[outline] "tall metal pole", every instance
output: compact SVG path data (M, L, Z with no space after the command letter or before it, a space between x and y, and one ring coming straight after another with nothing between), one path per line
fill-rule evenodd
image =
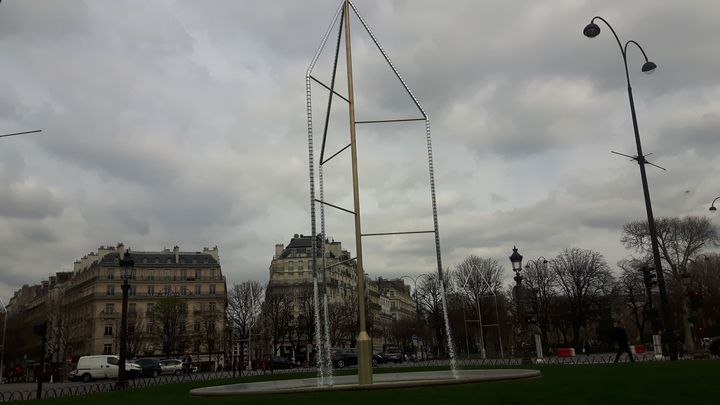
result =
M127 318L128 298L130 286L128 280L131 275L131 269L134 265L134 261L130 258L131 256L128 249L119 260L119 266L124 268L123 284L121 286L122 293L120 337L120 345L118 367L118 379L116 385L117 388L127 388L128 386L126 367L127 345Z
M253 294L252 281L249 285L250 289L250 304L251 312L249 329L248 338L248 370L252 370L252 365L251 361L252 357L251 338L252 334L252 328L254 320L254 298Z
M4 314L3 328L2 341L2 351L0 354L0 384L3 380L4 358L5 353L6 335L7 323L8 313L7 309L4 303L0 297L0 304L2 307Z
M127 337L127 318L128 296L130 287L126 276L121 286L122 292L121 319L120 344L118 367L118 378L116 386L119 388L126 388L128 385L126 370L126 359Z
M600 34L600 28L595 24L595 20L599 20L609 27L615 38L621 51L624 65L630 106L637 152L636 160L639 165L645 205L648 221L648 227L652 250L662 310L665 333L670 352L671 360L678 360L677 336L675 334L675 323L669 305L657 238L657 232L654 219L645 168L646 160L642 150L632 90L627 62L627 46L633 44L641 51L645 59L642 71L650 72L657 68L655 64L649 61L643 48L634 40L629 40L623 46L618 36L611 25L603 18L595 15L584 31L584 35L592 38Z
M675 334L675 327L669 304L660 255L656 228L653 214L648 185L645 166L646 161L642 151L632 91L628 75L628 94L630 105L636 144L637 152L637 160L639 165L642 185L646 209L653 256L663 316L670 354L672 360L678 360L677 336ZM626 73L627 71L627 61L624 57Z
M359 333L357 341L358 367L358 380L360 385L372 384L373 378L371 363L371 342L366 329L365 290L365 279L362 258L362 249L360 207L357 156L356 131L352 67L349 0L345 0L344 9L345 41L346 59L349 111L349 123L350 131L354 210L357 270L357 283L359 326Z

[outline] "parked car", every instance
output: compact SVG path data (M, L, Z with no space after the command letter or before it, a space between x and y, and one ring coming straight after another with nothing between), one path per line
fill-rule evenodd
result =
M159 361L161 369L161 374L181 375L183 371L182 365L182 361L178 359L165 359Z
M142 358L134 361L134 363L138 364L141 368L142 376L148 377L152 377L154 378L159 376L162 372L162 368L159 361L156 359L146 358Z
M269 355L270 356L265 356L264 361L264 365L266 369L273 369L271 370L280 369L287 369L294 368L295 366L291 359L286 358L281 356Z
M403 362L404 356L402 350L398 347L387 347L381 355L385 362L390 362L399 363Z
M100 355L96 356L82 356L78 361L75 377L80 379L85 382L89 382L96 379L113 378L118 378L118 366L119 360L118 356L112 355ZM128 378L133 379L142 374L142 368L137 364L128 361L125 368Z
M332 348L331 351L331 360L334 367L338 368L342 368L353 365L357 365L357 354L355 348Z

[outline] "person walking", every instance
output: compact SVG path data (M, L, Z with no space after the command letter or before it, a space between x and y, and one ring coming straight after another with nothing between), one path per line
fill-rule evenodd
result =
M635 362L629 345L629 340L625 329L622 321L618 320L615 324L614 329L614 336L618 347L618 351L614 362L617 363L623 353L627 353L630 362Z

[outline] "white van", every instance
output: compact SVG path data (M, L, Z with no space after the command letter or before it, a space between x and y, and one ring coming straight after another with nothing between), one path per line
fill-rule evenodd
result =
M118 366L119 360L118 356L112 355L97 355L93 356L83 356L79 358L77 365L77 375L82 381L87 382L97 379L114 378L118 378ZM141 373L141 367L134 363L126 360L126 371L128 378L133 378Z

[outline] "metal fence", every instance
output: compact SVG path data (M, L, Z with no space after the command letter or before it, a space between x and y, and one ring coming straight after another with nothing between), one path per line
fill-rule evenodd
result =
M276 370L253 370L210 372L196 373L189 375L179 375L161 376L154 378L139 378L128 382L128 389L137 389L169 384L218 380L265 375L276 373L290 373L317 372L315 367L301 367L300 368ZM42 392L42 398L55 398L118 391L115 380L89 383L66 383L44 384ZM555 365L606 364L614 362L615 358L615 353L583 355L569 357L549 357L541 359L533 359L531 364L524 364L529 366L542 364ZM458 358L455 366L462 368L484 367L523 366L521 358L464 359ZM448 358L380 364L376 367L382 369L424 367L449 367L451 362ZM20 390L6 390L0 383L0 402L30 400L37 399L37 390L24 387ZM651 353L644 353L635 356L636 361L645 362L660 361ZM627 362L627 357L623 356L620 361Z

